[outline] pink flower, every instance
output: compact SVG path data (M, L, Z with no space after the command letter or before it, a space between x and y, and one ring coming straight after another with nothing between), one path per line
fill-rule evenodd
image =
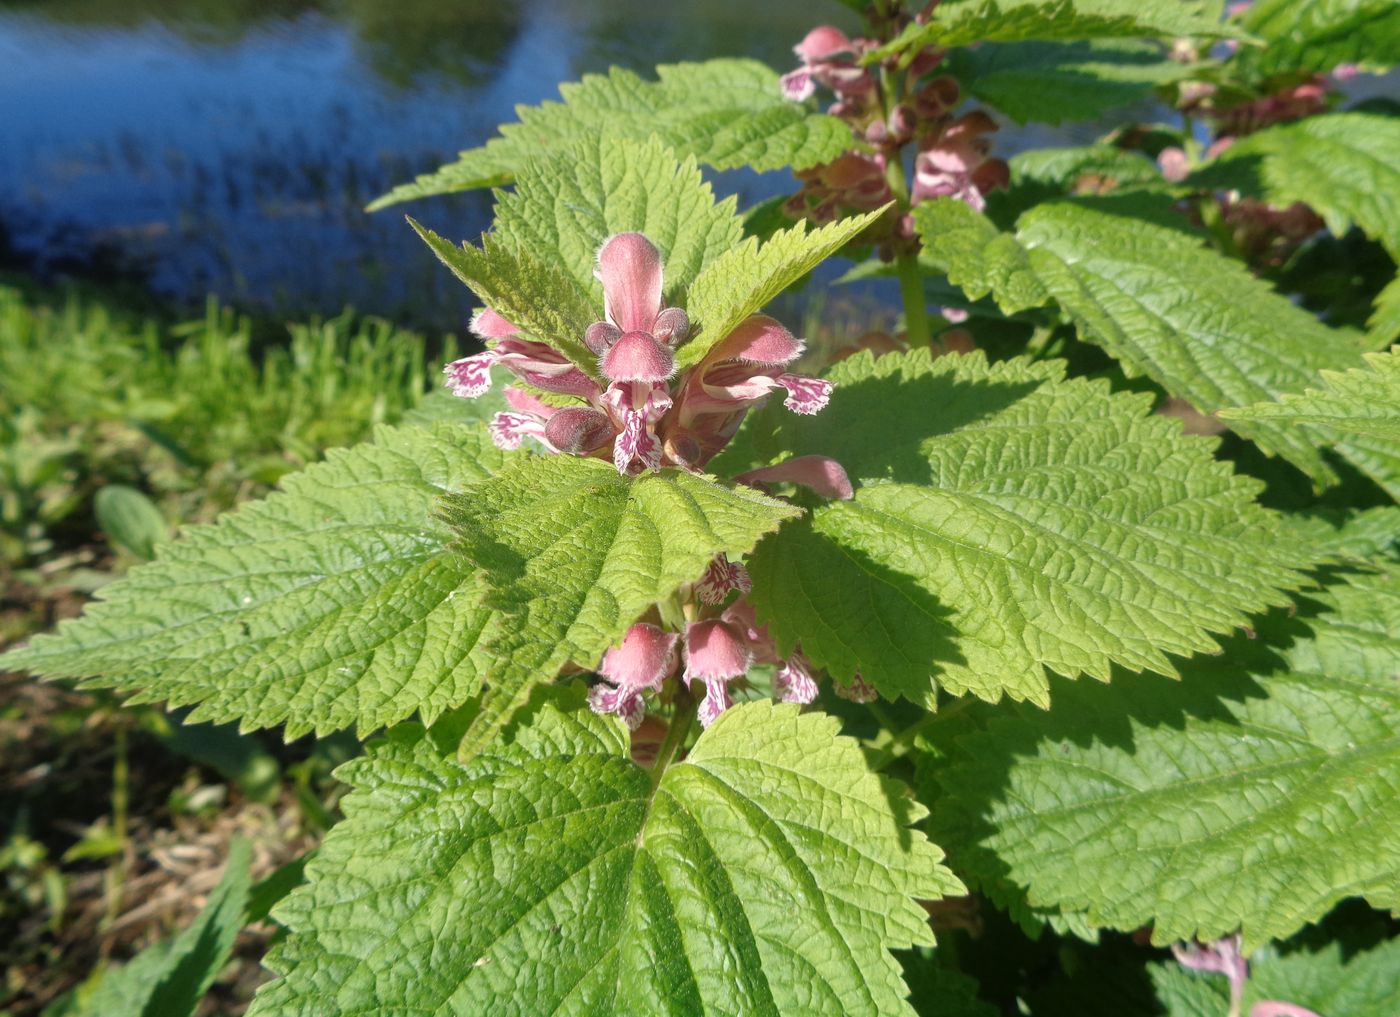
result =
M793 50L803 63L799 68L782 76L780 86L785 97L795 101L803 101L813 95L818 83L835 92L845 100L867 101L875 96L875 79L871 72L857 63L856 57L870 45L868 40L851 40L839 29L832 26L820 26L811 30Z
M1004 161L986 158L991 147L987 136L998 128L986 113L975 111L959 118L936 135L925 140L915 162L915 180L910 199L916 203L930 197L953 197L980 211L985 208L985 193L1009 183L1009 172Z
M1240 951L1241 937L1237 934L1206 944L1173 944L1171 948L1174 956L1182 965L1192 970L1224 974L1230 983L1231 1013L1238 1013L1245 984L1249 976L1248 964Z
M1160 169L1165 180L1175 183L1183 180L1190 174L1190 164L1188 156L1182 148L1175 146L1164 148L1159 154L1157 161Z
M740 563L730 562L725 554L721 553L710 564L701 578L694 586L695 595L701 603L715 605L722 603L732 591L747 593L752 589L752 581L746 568Z
M646 714L642 691L659 689L662 683L675 667L679 634L666 632L652 624L638 623L630 627L620 646L605 652L598 670L604 680L590 690L589 703L594 712L618 714L634 731Z
M833 691L839 697L858 703L866 703L873 702L879 698L878 691L864 679L860 673L856 673L848 683L843 683L838 680L833 683Z
M782 701L803 704L810 704L817 696L817 685L811 674L809 662L801 654L795 653L777 670L774 679L774 690Z
M682 455L680 443L683 438L689 443L689 465L698 467L720 450L735 433L746 411L777 388L786 391L785 406L796 413L813 414L826 407L833 385L827 381L787 372L784 368L803 353L804 344L773 319L763 315L752 315L712 349L690 373L677 398L676 420L667 437Z
M488 390L494 365L507 369L534 389L571 396L581 404L553 407L522 389L506 389L511 410L498 414L489 427L493 438L502 448L519 449L527 437L537 440L547 451L610 458L621 474L660 469L668 463L697 471L731 439L748 409L779 388L785 392L785 405L797 413L814 413L826 406L832 383L786 371L786 366L803 353L803 343L770 317L752 315L719 341L702 361L677 381L675 348L689 338L691 326L683 309L663 306L663 260L657 248L641 233L629 232L610 237L598 251L596 271L604 293L604 319L586 328L582 343L598 358L598 370L607 383L602 387L550 345L522 336L513 324L489 308L473 318L473 329L492 346L485 351L453 362L445 370L453 394L472 399Z
M795 457L775 465L747 472L734 477L736 481L752 486L788 482L808 487L823 497L842 500L853 499L853 489L845 470L839 463L829 457L812 455Z
M728 689L729 682L746 674L753 661L753 653L743 635L722 619L711 619L687 624L685 640L685 679L702 681L707 689L697 714L703 727L707 726L732 704Z

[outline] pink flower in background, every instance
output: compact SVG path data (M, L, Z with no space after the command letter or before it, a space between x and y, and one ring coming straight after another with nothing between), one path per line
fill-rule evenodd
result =
M911 198L915 202L934 197L952 197L980 211L986 207L985 193L1009 184L1009 171L1004 161L988 158L990 147L989 135L998 130L995 123L986 113L975 111L965 115L921 143L920 152L915 161L914 182Z
M820 26L812 30L793 50L803 63L799 68L782 76L780 86L785 96L795 101L802 101L812 96L818 83L836 93L840 102L867 102L875 97L875 80L869 69L862 67L857 61L858 56L873 44L869 39L852 40L839 29L831 26Z

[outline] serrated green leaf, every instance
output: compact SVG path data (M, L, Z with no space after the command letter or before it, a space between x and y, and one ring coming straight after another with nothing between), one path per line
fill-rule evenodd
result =
M1116 37L1181 36L1223 37L1240 35L1237 29L1220 21L1209 4L1190 0L952 0L939 4L926 24L911 23L893 41L867 55L870 63L899 53L905 62L927 46L949 47L966 46L980 42L1017 42L1033 40L1079 40Z
M1396 260L1400 260L1400 118L1357 112L1321 115L1263 130L1238 140L1187 180L1187 184L1214 189L1233 189L1282 207L1301 201L1320 213L1333 233L1341 236L1354 222L1369 237L1382 243Z
M781 422L770 434L771 446L804 455L818 450L839 460L859 487L853 501L828 503L813 512L810 526L791 526L764 542L750 560L755 608L786 648L798 640L807 654L842 678L858 670L882 692L931 703L935 685L994 701L1003 695L1044 704L1048 696L1047 671L1108 679L1110 662L1174 675L1166 654L1216 649L1210 636L1246 623L1248 613L1287 601L1278 591L1295 585L1306 552L1278 545L1276 518L1252 501L1260 486L1212 458L1212 441L1184 436L1178 423L1148 413L1149 396L1111 394L1106 384L1063 379L1063 364L1015 359L991 365L980 355L931 358L922 353L843 360L829 375L837 383L831 404L818 419Z
M741 58L657 66L658 81L648 81L628 69L612 68L607 75L585 75L581 82L561 84L562 102L548 102L536 107L516 107L520 123L501 126L501 135L481 147L461 152L458 161L396 188L370 205L371 210L426 196L509 183L529 160L592 138L630 138L643 141L655 133L666 146L719 170L747 166L761 172L789 167L802 169L833 159L852 144L850 129L844 122L784 98L777 73L759 62Z
M288 738L355 725L366 732L420 712L428 719L472 697L480 687L482 659L478 643L491 621L468 563L446 551L452 532L430 516L437 497L487 479L504 459L481 429L441 424L430 427L380 428L375 444L328 452L327 461L284 479L281 492L222 517L216 524L188 528L181 539L161 546L156 559L103 588L83 616L4 655L4 666L54 677L91 678L88 683L133 693L136 701L164 700L172 707L199 702L189 720L238 721L246 729L285 724Z
M1070 317L1082 338L1106 348L1130 376L1145 375L1205 413L1249 405L1316 384L1321 369L1345 369L1361 363L1362 340L1354 331L1327 327L1248 273L1244 266L1205 248L1185 223L1162 219L1158 208L1130 195L1119 198L1065 200L1043 203L1020 217L1015 236L992 237L983 216L946 199L922 204L914 214L932 258L946 261L949 277L974 297L991 289L1004 309L1028 306L1038 287ZM1320 482L1333 476L1311 441L1297 430L1264 420L1235 421L1234 428L1272 454L1282 455ZM948 220L958 221L960 230L946 237ZM979 243L957 240L979 235Z
M1140 152L1121 149L1110 145L1090 145L1079 147L1035 149L1015 154L1009 161L1013 186L1029 182L1050 185L1063 194L1073 193L1081 178L1092 176L1111 182L1116 186L1160 183L1162 179L1158 166Z
M1319 430L1331 441L1344 441L1351 436L1364 435L1400 443L1400 350L1363 355L1367 366L1343 372L1321 371L1322 388L1283 396L1279 401L1222 411L1221 416L1227 419L1280 420L1293 424L1307 424Z
M1113 109L1151 98L1155 88L1190 75L1190 66L1167 59L1160 45L1133 40L1112 39L1069 42L1031 42L989 45L954 52L949 67L973 96L992 105L1019 123L1038 122L1053 124L1094 119Z
M268 957L281 979L261 989L250 1015L346 1017L351 1014L623 1014L868 1015L911 1014L892 949L932 942L925 913L913 900L959 892L936 848L908 826L921 812L897 787L867 772L857 744L838 735L834 718L758 702L731 708L704 733L686 760L668 767L653 797L648 773L596 739L555 730L561 715L546 710L535 722L548 736L522 739L463 765L401 735L339 771L357 789L343 802L348 818L333 829L308 869L311 881L274 912L293 934Z
M744 233L733 196L717 204L710 185L704 182L693 157L681 160L654 137L644 142L597 136L545 160L531 161L520 173L514 191L497 193L495 233L519 249L544 251L573 273L575 280L593 299L595 320L602 317L603 291L593 273L597 251L610 235L627 231L642 232L663 253L665 297L668 304L679 304L701 268L741 241Z
M1315 549L1323 560L1354 564L1378 558L1400 559L1400 506L1381 506L1361 511L1300 513L1292 512L1281 517L1290 534L1288 538Z
M601 306L553 254L540 256L506 239L485 233L480 250L466 243L459 247L410 218L408 222L440 260L450 270L494 311L529 335L547 343L588 375L600 380L596 358L581 340L586 329L601 317Z
M1340 452L1400 501L1400 351L1365 354L1366 367L1343 372L1321 371L1322 388L1283 396L1280 400L1221 412L1226 420L1266 420L1286 426L1303 427L1318 442L1335 444Z
M748 488L724 488L710 479L671 469L630 479L601 461L568 456L543 457L518 455L491 480L443 502L442 515L459 537L454 548L481 570L491 589L486 603L506 616L488 650L492 658L488 699L462 746L466 755L484 748L528 697L534 684L551 681L568 661L590 668L651 605L670 596L682 583L696 581L717 553L743 556L763 536L800 511Z
M1183 662L1180 684L1123 675L1108 688L1077 685L1056 689L1057 708L1049 714L1013 708L958 744L956 761L940 774L944 790L933 823L963 871L997 896L1024 894L1031 905L1084 913L1094 924L1128 930L1151 924L1154 942L1217 938L1242 927L1247 949L1292 933L1348 896L1362 896L1381 909L1400 905L1400 663L1400 567L1339 579L1296 619L1279 612L1261 623L1257 640L1238 639L1220 659Z
M921 202L914 210L915 222L925 244L920 261L942 272L973 301L991 295L1001 310L1008 315L1045 304L1051 298L1033 272L1025 250L1012 235L1003 233L985 216L960 201L948 199Z
M1380 293L1375 300L1373 313L1367 323L1368 331L1366 345L1374 349L1381 349L1395 342L1400 342L1400 276L1396 276Z
M686 309L696 333L677 353L677 362L681 370L697 363L738 325L840 249L883 214L884 209L846 218L809 231L802 221L760 243L754 236L726 251L702 270L690 288Z
M244 925L250 882L250 847L248 841L237 837L230 844L228 861L223 876L194 922L171 940L150 946L122 967L106 972L93 984L81 987L62 1013L69 1017L193 1017L205 993L230 957L238 933Z
M1241 16L1240 25L1264 44L1240 49L1230 62L1242 72L1263 76L1290 73L1328 73L1341 63L1358 63L1381 69L1400 62L1400 7L1392 0L1258 0Z

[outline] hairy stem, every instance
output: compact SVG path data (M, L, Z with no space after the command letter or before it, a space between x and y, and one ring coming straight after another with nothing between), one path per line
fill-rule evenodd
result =
M656 758L651 768L651 787L653 792L657 788L664 773L684 744L697 712L698 702L687 690L683 690L676 704L676 711L658 749Z

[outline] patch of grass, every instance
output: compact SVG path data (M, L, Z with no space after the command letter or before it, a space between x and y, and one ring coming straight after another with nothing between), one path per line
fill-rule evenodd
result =
M0 286L0 560L16 566L66 549L92 536L92 497L105 483L127 484L149 492L171 523L209 520L243 498L260 494L285 474L319 458L324 449L359 442L377 423L394 421L421 402L432 377L426 339L379 319L342 316L282 326L281 342L264 340L265 329L211 300L202 319L172 324L76 292L48 300L13 286ZM432 352L445 359L456 352L450 336Z

